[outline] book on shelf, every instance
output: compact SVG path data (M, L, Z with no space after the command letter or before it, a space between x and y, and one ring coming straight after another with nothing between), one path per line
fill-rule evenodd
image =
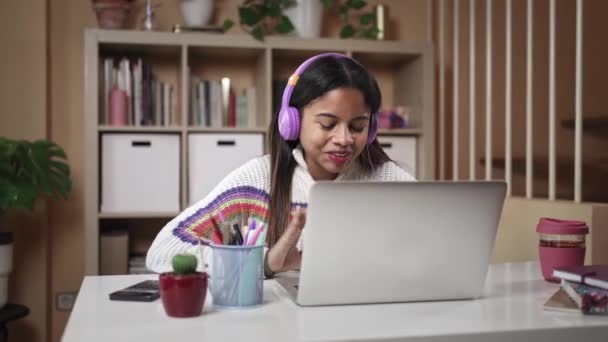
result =
M584 314L599 315L608 315L608 290L562 279L561 282L561 288Z
M287 79L277 79L272 81L272 102L273 106L272 110L274 114L275 113L279 110L281 106L282 98L283 93L288 81Z
M254 127L256 122L255 117L257 101L256 96L256 90L253 86L238 91L234 89L234 85L228 77L224 77L220 80L210 80L202 79L195 75L191 75L190 78L188 124L192 126L220 128L221 127Z
M586 266L560 267L554 269L553 276L557 278L567 280L573 282L581 283L608 290L608 265L590 265Z
M127 123L131 126L169 126L177 123L177 106L175 86L170 82L161 81L154 74L152 65L142 58L119 58L109 57L101 59L100 68L100 90L99 123L103 125L110 125L110 93L115 86L126 93L128 98Z

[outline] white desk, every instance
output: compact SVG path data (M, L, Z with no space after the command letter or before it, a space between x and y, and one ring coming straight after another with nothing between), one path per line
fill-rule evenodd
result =
M152 303L115 302L108 299L108 293L152 276L106 276L85 278L63 337L64 342L99 341L247 341L296 341L301 340L324 341L348 340L419 341L516 341L608 341L608 317L586 316L570 313L543 311L542 305L558 286L541 280L538 263L492 264L487 278L484 298L461 301L301 308L294 304L272 280L264 282L264 305L258 308L238 311L221 311L213 309L210 300L206 302L203 315L197 318L181 319L170 318L165 315L160 300Z

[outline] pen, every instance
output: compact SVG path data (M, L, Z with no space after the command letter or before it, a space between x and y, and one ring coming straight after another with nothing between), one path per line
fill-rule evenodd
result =
M255 245L260 234L264 227L264 225L262 224L260 224L251 235L251 236L247 242L247 245Z
M211 238L214 243L219 245L223 244L223 238L222 233L218 224L212 216L211 218L211 222L213 226L213 229L211 233Z
M225 222L223 222L219 224L220 226L223 238L223 243L224 245L228 245L233 244L231 231L231 228L229 224Z
M242 245L243 243L243 237L240 231L239 227L237 223L236 223L232 225L232 232L234 239L234 244L237 245Z
M247 229L244 241L244 244L247 245L249 240L249 237L251 233L255 228L256 224L256 222L257 221L253 220L252 221L248 228Z
M263 245L265 240L266 232L265 228L262 233L259 236L256 242L255 243L256 246Z
M249 212L246 210L241 209L241 224L242 228L246 231L242 234L246 234L247 231L245 229L249 228L248 227Z

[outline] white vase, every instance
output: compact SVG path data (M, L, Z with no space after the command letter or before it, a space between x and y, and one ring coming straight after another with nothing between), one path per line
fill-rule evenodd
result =
M181 10L184 21L187 26L204 26L208 25L212 15L214 7L214 0L181 0Z
M13 238L11 233L0 233L0 309L7 303L8 295L8 277L12 270L13 248Z
M295 34L304 38L319 38L321 31L321 26L323 11L323 3L319 0L296 0L296 5L284 10L285 15L288 16L294 27Z

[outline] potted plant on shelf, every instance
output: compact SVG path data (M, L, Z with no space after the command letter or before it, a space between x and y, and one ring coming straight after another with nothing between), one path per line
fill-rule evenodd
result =
M340 31L340 38L354 38L377 39L380 32L376 24L374 10L367 12L363 9L367 6L367 1L363 0L348 0L344 1L334 0L320 0L323 4L326 10L336 11L344 24Z
M47 196L51 198L67 198L71 190L70 170L65 153L57 144L47 140L28 141L22 140L13 140L0 137L0 225L6 211L10 209L33 209L37 199L42 196ZM11 232L0 232L0 308L7 302L8 276L12 269L13 236Z
M214 0L180 0L180 5L181 11L184 21L187 26L198 27L208 25L210 20L213 13L214 5Z
M269 34L285 34L293 31L294 27L290 19L284 12L284 10L296 4L296 0L246 0L238 9L240 24L241 27L259 41L263 41L265 36ZM230 19L226 19L222 26L224 33L234 26L234 22Z
M246 0L239 7L239 20L241 27L259 41L263 41L265 36L269 34L285 34L295 31L299 36L310 38L320 36L321 26L322 9L333 11L341 18L343 25L340 31L340 38L354 38L377 39L380 33L376 23L374 10L366 12L367 1L362 0ZM226 19L222 26L223 33L229 30L235 25L231 19Z
M125 24L129 13L133 6L133 0L92 0L92 4L96 15L99 26L104 29L121 29L125 28Z
M159 275L161 297L164 309L168 316L175 317L195 317L201 314L204 303L206 297L208 276L206 272L196 272L197 260L195 256L191 254L178 254L173 257L172 262L173 272L167 272Z

